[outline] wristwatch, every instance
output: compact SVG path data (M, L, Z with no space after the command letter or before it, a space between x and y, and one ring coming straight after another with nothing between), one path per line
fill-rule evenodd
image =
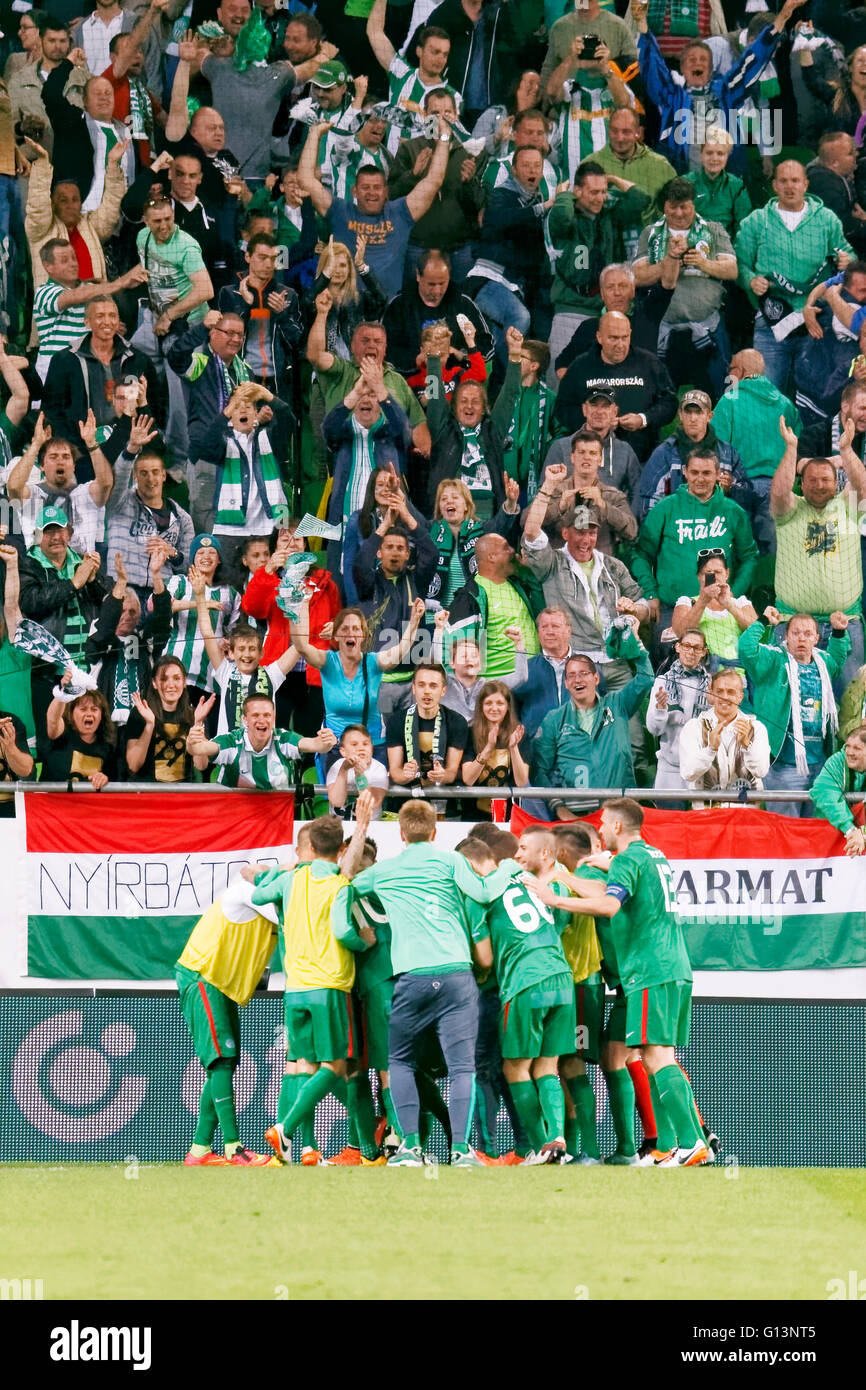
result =
M451 135L446 133L438 135L438 141L443 142L450 143Z

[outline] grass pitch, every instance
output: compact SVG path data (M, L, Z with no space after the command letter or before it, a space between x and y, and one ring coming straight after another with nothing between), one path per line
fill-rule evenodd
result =
M866 1244L866 1183L858 1170L715 1169L670 1171L540 1168L531 1170L189 1169L178 1166L71 1165L59 1168L9 1165L0 1171L0 1276L42 1278L45 1298L390 1299L559 1299L708 1298L827 1299L827 1282L863 1267Z

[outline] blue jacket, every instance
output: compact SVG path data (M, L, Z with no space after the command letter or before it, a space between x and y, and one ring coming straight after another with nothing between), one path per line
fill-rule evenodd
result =
M671 435L655 448L644 466L639 479L634 510L639 522L643 522L654 504L674 492L684 482L682 462L675 435ZM727 442L716 439L712 447L719 459L723 470L730 471L734 482L727 495L736 502L751 516L758 501L751 480L746 473L738 452Z
M520 722L524 725L527 742L533 738L546 715L570 698L563 682L561 698L557 691L556 675L550 663L542 653L529 659L527 680L513 690L515 700L519 702Z
M688 122L692 119L693 99L690 90L668 66L660 50L655 36L650 32L639 35L638 52L640 71L647 95L659 110L660 130L656 150L668 158L679 174L689 170L689 150L693 139L683 140L686 132L698 142L702 142L701 131L688 131ZM780 37L769 24L743 52L734 67L723 77L712 77L709 87L720 111L725 117L742 105L766 65L773 56ZM738 161L736 147L731 162L731 171L735 173L734 164L743 165L742 156ZM732 123L726 121L726 128L733 134Z
M328 523L338 524L342 523L345 492L351 476L353 449L352 413L341 403L326 415L322 425L322 433L332 461L333 484L328 504ZM399 474L405 474L408 449L411 439L411 429L407 415L389 395L382 404L384 421L370 437L375 468L385 468L390 461Z

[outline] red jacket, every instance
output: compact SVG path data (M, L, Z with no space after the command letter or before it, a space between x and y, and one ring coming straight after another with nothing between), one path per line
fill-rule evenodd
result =
M241 602L242 610L251 617L268 623L261 664L266 665L277 660L287 649L291 642L289 621L277 603L280 575L271 573L263 566L251 576ZM330 650L330 640L317 637L322 627L333 620L341 607L339 592L330 572L318 568L308 571L307 580L316 585L310 601L310 643L320 650ZM321 686L320 671L307 662L306 675L308 684Z

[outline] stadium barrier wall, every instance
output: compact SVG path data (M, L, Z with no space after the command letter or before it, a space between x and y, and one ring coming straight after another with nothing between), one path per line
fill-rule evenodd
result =
M89 994L18 993L0 996L0 1074L6 1094L0 1110L0 1162L112 1162L126 1165L133 1176L136 1163L180 1161L190 1145L203 1075L174 994L121 992ZM702 1000L695 1002L691 1043L680 1053L706 1120L722 1139L721 1162L732 1177L739 1166L862 1166L862 1136L866 1127L866 1088L862 1085L866 1005L852 1003ZM281 999L257 994L242 1014L242 1049L235 1085L242 1141L261 1150L265 1128L274 1121L284 1054ZM331 1096L317 1110L317 1142L327 1155L341 1150L346 1139L346 1113ZM603 1153L616 1147L605 1089L597 1067L590 1068L598 1099ZM436 1124L433 1137L434 1156L445 1160L443 1136ZM510 1132L503 1110L498 1118L503 1146Z

